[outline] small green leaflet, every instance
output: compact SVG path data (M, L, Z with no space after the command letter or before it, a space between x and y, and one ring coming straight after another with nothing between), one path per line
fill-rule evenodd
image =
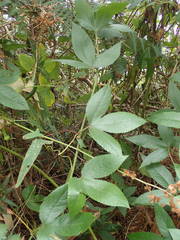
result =
M173 228L169 228L171 229L168 229L173 240L179 240L180 238L180 229Z
M152 232L135 232L137 233L132 233L128 234L128 240L164 240L161 236L156 234Z
M8 107L17 110L29 110L28 104L27 103L23 96L22 96L18 93L12 88L8 86L2 86L4 85L0 86L0 104L5 105L3 106Z
M129 206L128 202L126 198L120 189L115 185L109 182L101 180L89 179L85 178L81 178L81 184L82 192L87 195L94 200L103 204L110 206L119 206L128 208Z
M154 207L155 213L155 217L156 223L160 232L163 236L169 238L167 237L171 237L170 236L168 228L175 228L175 226L171 218L168 214L160 205L156 204L155 205L155 209Z
M72 190L68 188L68 208L70 216L72 216L72 217L77 215L81 210L84 206L86 201L86 196L81 193L75 193L70 191Z
M90 65L88 66L92 66L94 62L95 58L95 49L92 41L86 32L78 25L74 23L73 22L72 29L72 43L74 51L77 57L84 63Z
M116 44L110 48L106 50L102 53L99 54L96 58L93 66L96 68L105 67L106 67L114 63L120 55L121 45L121 43L118 43Z
M151 114L151 116L147 119L150 121L158 125L166 126L167 127L180 128L180 112L168 111L164 111L160 110L160 111L155 112Z
M28 72L30 72L35 64L35 59L33 57L26 54L19 54L18 57L20 63L23 68Z
M39 129L36 129L35 131L28 133L23 136L23 139L26 140L39 137L43 137L43 134L40 133Z
M101 178L109 176L111 174L116 171L125 160L127 157L128 156L118 155L110 154L106 154L104 155L100 155L95 157L87 162L84 166L82 170L82 176L86 178Z
M108 85L102 88L93 95L88 102L86 108L86 115L89 123L105 114L110 104L111 100L111 89Z
M133 130L146 123L146 120L142 119L144 118L139 117L134 114L126 112L114 112L116 113L112 113L108 114L101 118L99 118L93 121L91 125L96 128L107 132L114 133L125 133Z
M163 160L167 157L168 157L168 149L164 148L160 148L154 151L144 158L142 163L140 167L141 168L149 165L155 163L157 163Z
M128 26L124 24L112 24L108 26L110 27L109 28L112 30L115 30L121 32L132 32L131 28Z
M90 128L89 131L90 136L104 149L108 152L118 156L121 156L122 154L122 150L120 145L118 141L110 135L105 132L102 131L95 128Z
M45 224L53 223L56 217L63 213L67 206L67 191L68 189L67 184L65 184L57 188L53 191L46 197L45 197L43 202L40 207L39 216L42 223Z
M76 60L68 59L56 59L53 61L59 62L63 64L66 64L72 66L76 68L83 69L88 68L90 67L86 64L82 62Z
M39 154L43 145L46 144L51 144L52 142L46 140L40 139L37 139L33 140L28 150L22 163L20 171L18 177L17 182L15 186L16 188L20 186L25 176L28 172L31 167Z

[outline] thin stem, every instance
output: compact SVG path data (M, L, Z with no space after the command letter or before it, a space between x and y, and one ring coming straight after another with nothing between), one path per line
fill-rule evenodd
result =
M145 185L147 185L162 191L170 195L170 196L174 196L172 194L167 191L167 190L152 184L144 181L135 177L132 178L132 179L142 183ZM120 170L116 170L123 175L124 175L124 172Z
M59 185L49 176L42 170L37 166L34 164L31 166L35 169L46 179L55 187L57 188ZM5 146L0 145L0 149L1 149L12 154L13 155L21 159L22 160L25 158L20 154L10 149L5 147Z
M97 240L96 236L91 227L89 227L89 232L90 232L93 239L93 240Z

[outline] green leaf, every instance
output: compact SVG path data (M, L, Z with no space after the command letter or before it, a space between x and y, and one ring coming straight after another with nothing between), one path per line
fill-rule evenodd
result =
M109 182L104 181L102 180L98 180L82 178L81 180L82 186L82 192L84 193L94 200L103 204L110 206L119 206L128 208L129 206L128 202L126 198L120 189L115 185Z
M105 52L99 54L96 58L93 66L94 66L95 68L106 67L114 63L120 55L121 45L121 43L118 43L116 44L107 50L103 51Z
M102 131L95 128L90 128L89 131L91 137L104 149L108 152L118 156L121 156L122 154L122 150L120 145L117 140L110 135Z
M40 209L39 216L42 223L46 224L53 223L54 219L58 216L63 213L67 206L67 191L68 189L67 184L65 184L57 188L53 191L46 197L45 197L43 202L40 207Z
M69 187L68 189L68 207L70 216L76 216L81 210L84 206L86 201L86 197L81 193L77 193L69 191Z
M151 197L155 196L160 198L159 204L168 205L169 205L169 199L164 197L164 192L159 190L152 190L154 191L147 192L143 194L142 194L138 197L137 197L133 203L133 205L140 205L149 206L153 206L154 204Z
M156 223L161 234L165 237L170 237L169 231L168 228L175 228L175 226L172 220L165 210L160 206L161 205L156 204L154 209L155 211L155 217Z
M27 103L25 99L18 93L15 90L8 86L0 86L0 104L5 105L3 106L18 110L29 110L28 104Z
M174 180L172 175L170 171L164 166L160 164L150 164L152 165L148 166L145 168L151 178L152 178L159 184L165 188L167 188L170 184L174 184Z
M168 229L173 240L179 240L180 238L180 229L173 228L169 228L171 229Z
M56 59L53 61L59 62L63 64L66 64L79 69L84 69L89 68L89 65L86 64L82 62L74 60L66 59Z
M150 117L149 116L148 120L158 125L166 126L167 127L180 128L180 112L166 111L162 112L164 111L160 111L152 113Z
M164 143L165 143L169 146L170 146L174 143L175 139L174 141L174 135L172 129L164 126L158 125L158 129L160 136Z
M8 239L6 240L21 240L22 238L17 234L12 235L8 236Z
M73 22L72 31L72 43L74 51L77 57L86 64L87 64L90 66L92 66L94 62L95 58L95 49L92 41L86 32L78 25L74 23Z
M112 113L108 114L103 117L93 121L91 125L96 128L107 132L114 133L125 133L133 130L146 123L146 121L142 118L135 115L131 113L123 112L115 112L117 113Z
M128 234L128 240L163 240L163 238L159 235L156 234L152 232L135 232L137 233L132 233Z
M112 31L113 30L121 32L132 32L131 28L127 25L123 24L113 24L109 25L109 27Z
M2 240L6 240L6 235L8 231L8 227L4 224L0 223L0 239Z
M141 168L149 165L155 163L157 163L163 160L167 157L168 157L168 150L164 148L160 148L154 151L144 158L144 159L140 167Z
M39 137L43 137L43 134L40 133L39 129L36 129L35 131L28 133L23 136L23 139L26 140Z
M34 162L38 156L40 152L43 145L46 144L50 144L51 142L46 140L40 139L36 139L34 140L33 140L27 152L22 163L20 171L18 177L17 182L15 186L16 188L20 186L24 178L30 169Z
M111 89L108 85L102 88L93 95L88 102L86 108L86 115L89 123L96 119L104 115L108 108L110 104L111 100Z
M83 27L89 30L94 30L94 23L93 25L94 18L93 20L94 16L94 11L90 5L87 0L76 0L75 2L75 6L76 18L82 27Z
M114 15L123 11L126 7L128 3L129 2L114 3L116 2L105 5L104 5L97 10L95 16L95 30L98 31L109 23Z
M171 80L175 81L176 82L180 82L180 72L176 72L172 77L171 75Z
M142 135L138 135L126 138L126 139L135 144L139 146L141 146L145 148L154 149L160 148L163 147L167 147L166 143L165 143L158 138L150 135L144 134L140 134Z
M28 72L30 72L35 64L35 59L33 57L26 54L19 54L18 57L20 63L23 68Z
M104 155L100 155L95 157L87 162L84 166L81 173L82 173L82 176L86 178L101 178L109 176L111 174L116 171L125 160L128 157L121 155L108 154Z
M49 224L42 224L38 229L37 236L37 240L56 240L54 239L60 240L57 235L56 230L60 228L58 220L57 218L53 223Z
M11 84L15 82L19 79L20 75L20 72L17 68L16 72L14 69L5 70L7 69L4 69L0 70L0 85L4 85Z
M177 111L180 111L180 90L178 89L173 81L170 81L169 83L168 92L168 96L171 102Z
M180 180L180 164L178 164L174 163L174 166L177 178Z

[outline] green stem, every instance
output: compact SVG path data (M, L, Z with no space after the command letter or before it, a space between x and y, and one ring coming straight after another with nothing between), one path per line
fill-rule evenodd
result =
M93 240L97 240L96 236L93 231L91 227L89 227L89 232L90 232L93 239Z
M33 168L35 169L46 179L55 187L57 188L59 185L49 176L42 170L37 166L34 164L33 163ZM4 146L0 145L0 149L4 150L4 151L8 152L22 160L25 158L20 154Z

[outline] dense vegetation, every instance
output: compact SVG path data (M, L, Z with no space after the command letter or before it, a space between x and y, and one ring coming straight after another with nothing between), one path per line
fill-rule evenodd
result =
M180 240L179 224L180 208L180 138L179 134L180 124L180 94L179 49L178 44L180 15L178 0L132 0L122 1L50 0L0 0L0 240L34 239L39 240L116 240Z

